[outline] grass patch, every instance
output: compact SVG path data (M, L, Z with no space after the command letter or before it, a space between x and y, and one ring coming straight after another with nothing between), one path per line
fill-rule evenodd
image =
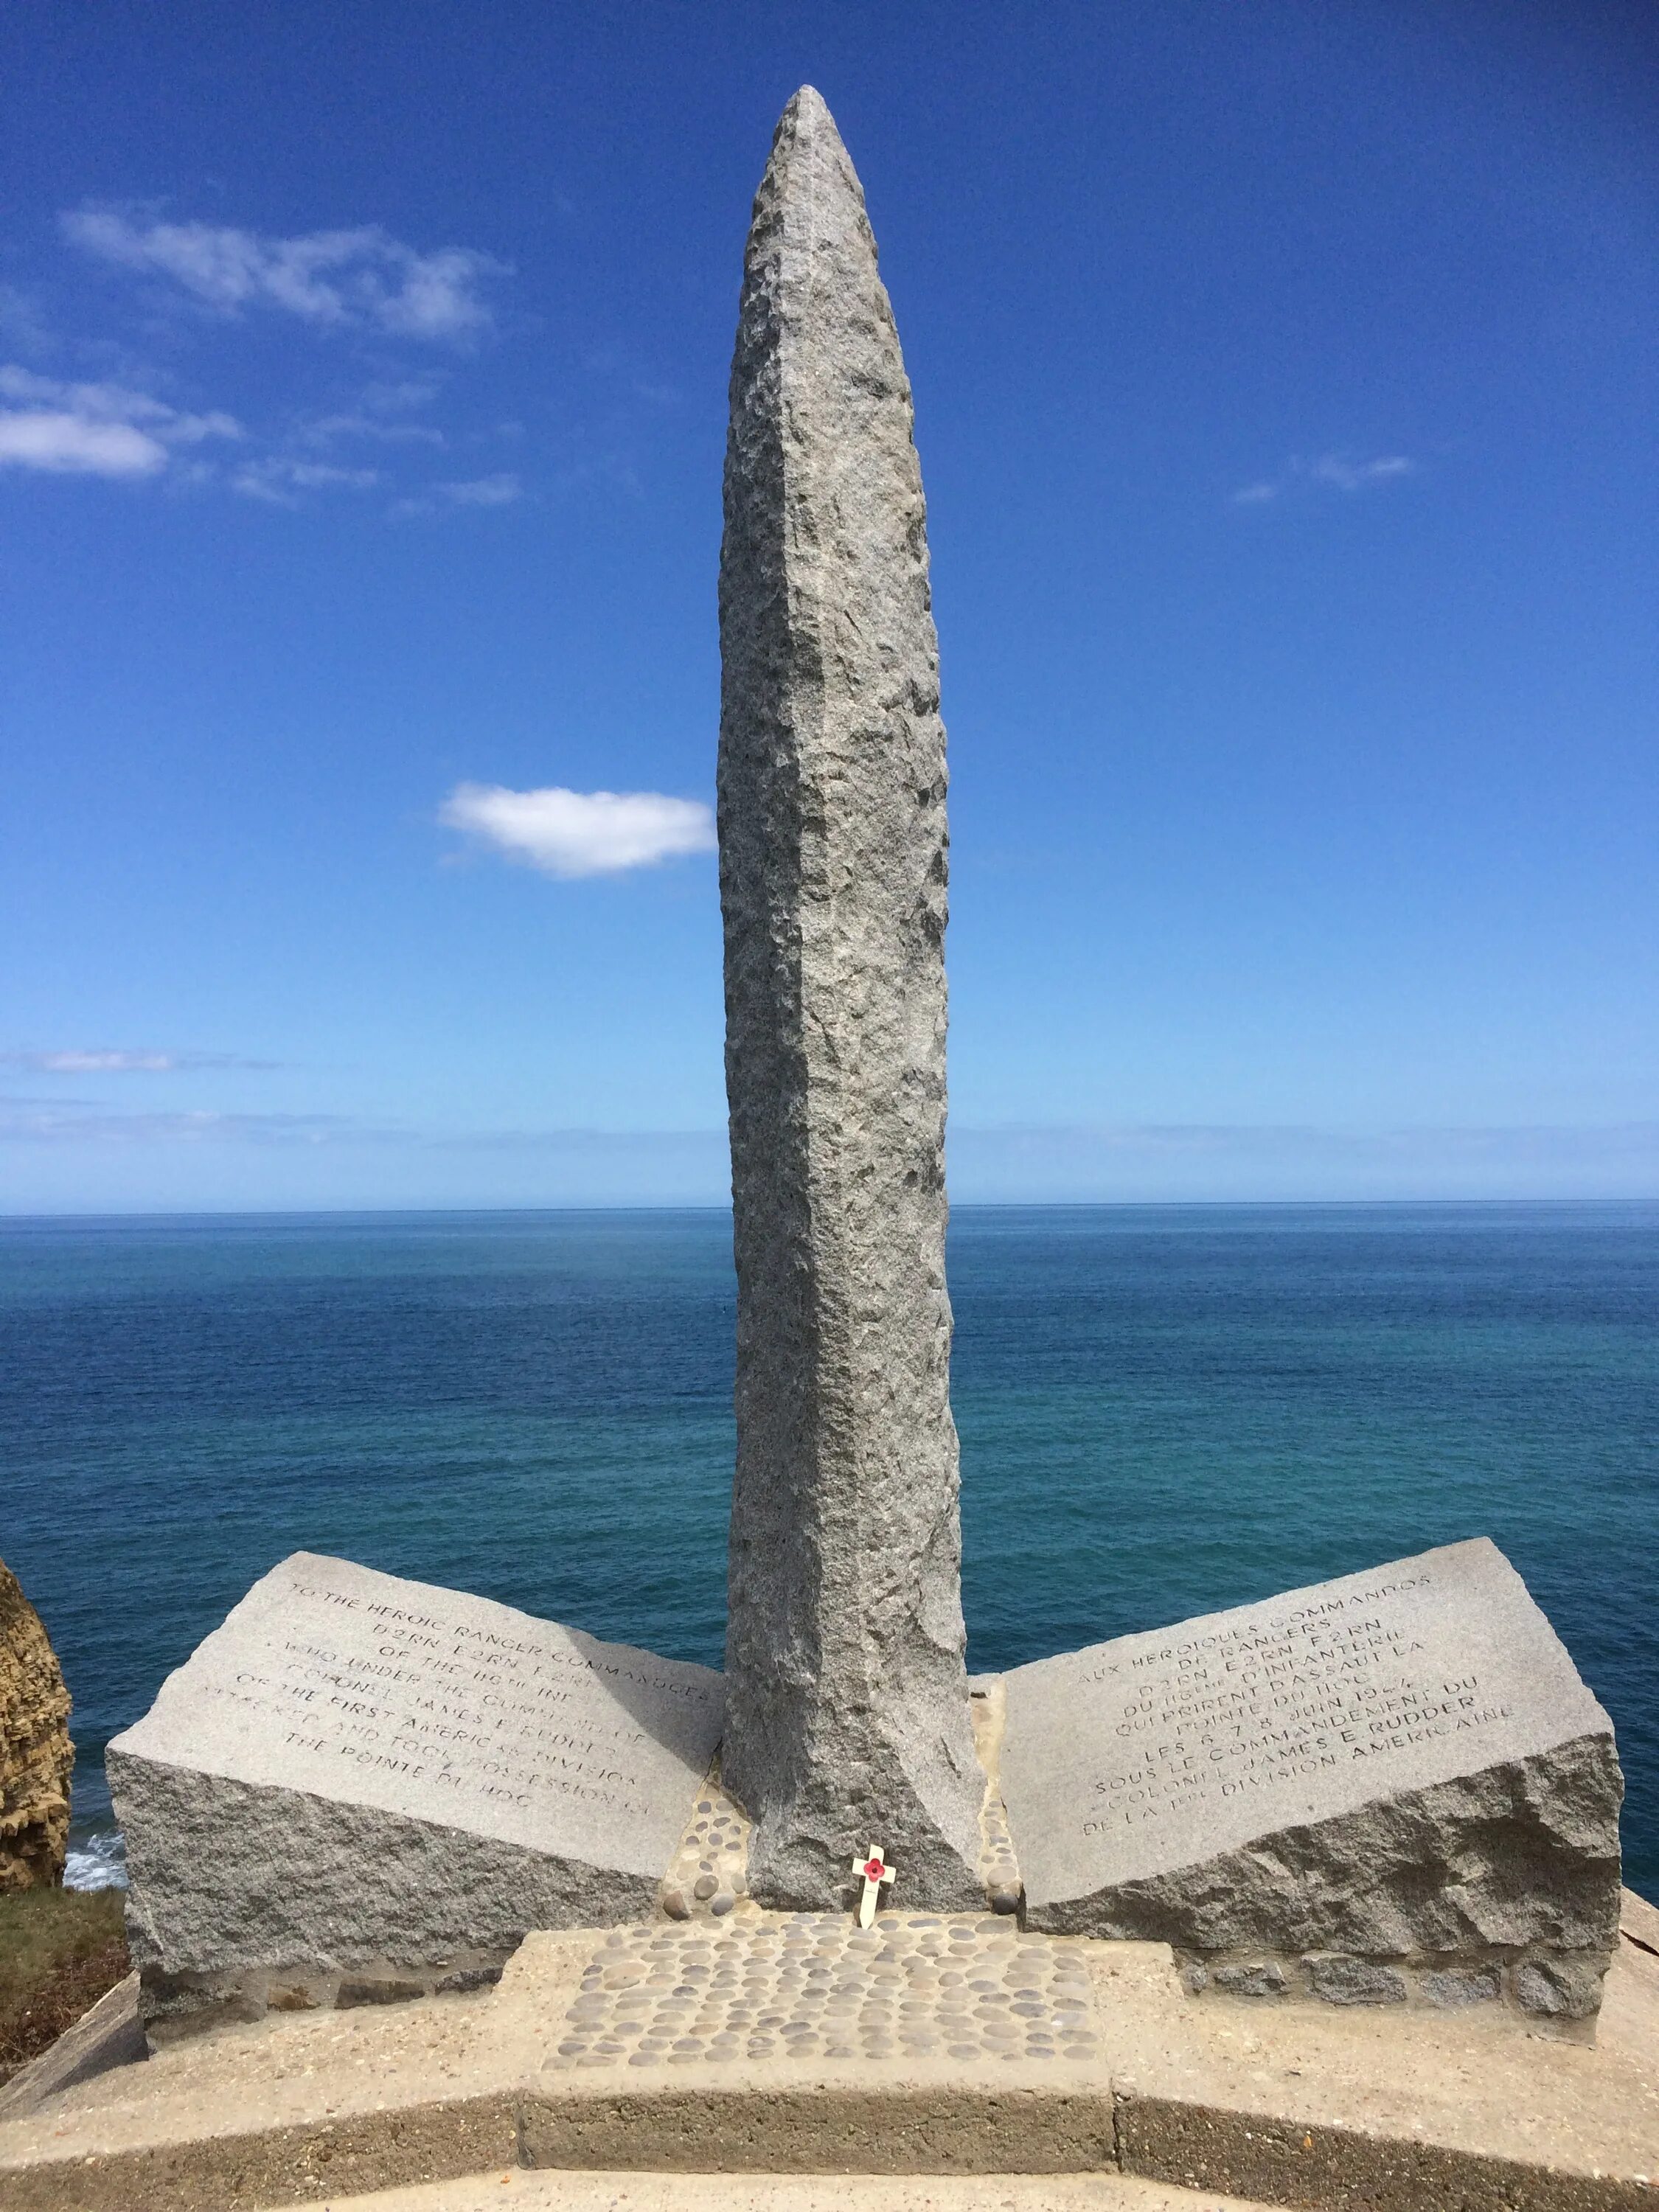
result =
M84 1893L37 1889L0 1894L0 2084L40 2052L131 1970L123 1923L124 1893L117 1889Z

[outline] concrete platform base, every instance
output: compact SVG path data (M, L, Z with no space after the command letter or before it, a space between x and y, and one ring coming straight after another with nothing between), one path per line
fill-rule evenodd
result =
M1191 2191L1116 2174L901 2179L868 2174L817 2178L599 2172L537 2172L516 2170L331 2202L329 2212L1263 2212L1263 2208L1236 2197Z
M351 2201L389 2190L398 2212L518 2201L560 2206L708 2204L683 2177L717 2174L721 2206L818 2207L782 2176L896 2177L895 2206L1153 2208L1243 2202L1366 2212L1659 2212L1659 1960L1635 1931L1620 1944L1595 2046L1551 2039L1493 2004L1454 2014L1189 1996L1164 1947L1026 1936L1006 1918L885 1915L866 1936L836 1916L766 1914L744 1905L723 1921L527 1938L496 1990L354 2010L277 2014L200 2037L69 2088L0 2129L0 2212L231 2212ZM577 2177L621 2173L632 2196L593 2197ZM526 2175L555 2169L565 2178L538 2199ZM1012 2176L1045 2176L1039 2200L1020 2196Z

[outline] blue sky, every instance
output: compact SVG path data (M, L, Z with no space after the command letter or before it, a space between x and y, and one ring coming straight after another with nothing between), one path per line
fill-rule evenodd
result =
M351 4L46 5L9 17L0 280L0 1208L20 1211L718 1200L726 1194L718 903L707 834L719 698L714 611L725 392L745 221L778 109L802 80L825 93L863 178L917 398L952 763L952 1188L958 1199L1659 1194L1655 860L1659 279L1659 25L1644 6L1120 0L1117 4Z

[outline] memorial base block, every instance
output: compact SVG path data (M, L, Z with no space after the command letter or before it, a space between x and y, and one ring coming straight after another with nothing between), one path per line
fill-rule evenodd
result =
M1620 1776L1610 1723L1513 1569L1492 1545L1480 1539L1268 1601L1015 1669L1007 1675L1000 1776L1032 1929L1170 1943L1191 1988L1273 2000L1303 1994L1337 2004L1461 2006L1503 2001L1563 2028L1593 2017L1619 1931Z
M1610 1724L1514 1571L1490 1543L1478 1541L975 1681L969 1703L986 1791L978 1875L991 1905L1033 1931L1169 1945L1191 1996L1455 2011L1498 2005L1566 2037L1590 2035L1620 1920L1619 1770ZM720 1675L591 1638L485 1601L301 1553L271 1571L165 1686L149 1715L109 1747L109 1774L131 1866L129 1932L154 2040L269 2012L373 2005L487 1986L527 1932L666 1919L718 1924L746 1898L750 1821L719 1784Z
M595 1639L477 1597L401 1580L336 1559L298 1553L271 1571L164 1685L149 1715L109 1746L108 1774L130 1866L129 1934L151 2035L166 2038L228 2015L364 2003L478 1986L494 1977L529 1929L602 1926L650 1917L713 1759L722 1723L719 1674Z

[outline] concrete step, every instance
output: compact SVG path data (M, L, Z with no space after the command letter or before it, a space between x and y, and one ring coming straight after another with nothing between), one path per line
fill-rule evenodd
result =
M329 2212L1267 2212L1259 2203L1113 2174L1048 2176L1006 2175L909 2179L870 2174L823 2177L530 2172L514 2168L449 2182L330 2200Z
M1030 1936L1006 1919L889 1914L865 1934L838 1916L769 1915L745 1904L720 1921L527 1937L495 1990L349 2009L283 2014L218 2030L72 2087L0 2129L0 2212L240 2212L441 2187L462 2192L408 2203L550 2203L701 2206L714 2186L723 2204L864 2204L872 2175L903 2204L1135 2206L1200 2209L1228 2199L1352 2212L1632 2212L1659 2202L1659 1958L1628 1936L1609 1978L1596 2044L1550 2040L1495 2004L1452 2014L1402 2007L1346 2008L1186 1991L1164 1946Z

